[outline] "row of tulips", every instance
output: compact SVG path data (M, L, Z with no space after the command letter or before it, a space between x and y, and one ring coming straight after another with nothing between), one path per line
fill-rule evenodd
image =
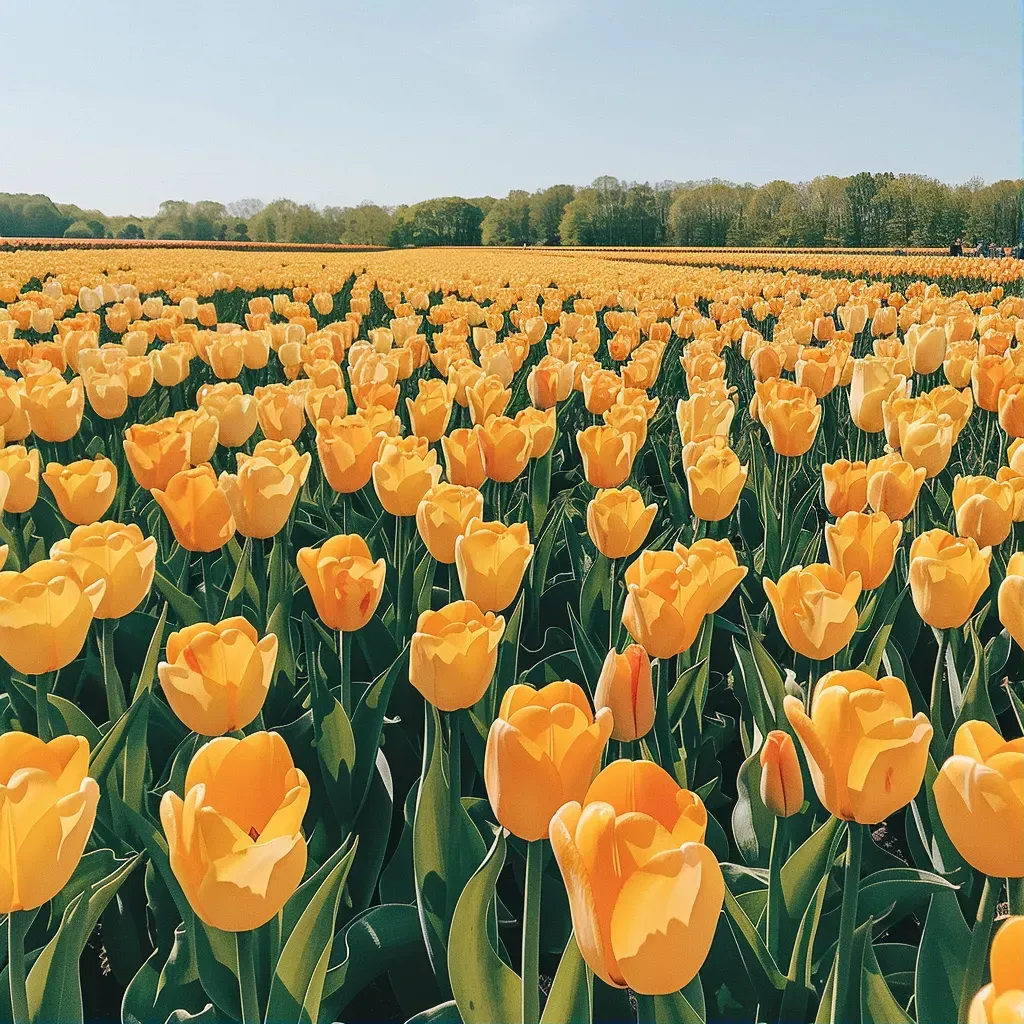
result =
M877 265L878 281L710 267L639 266L589 255L422 252L267 263L265 255L156 251L115 260L103 253L0 255L0 419L4 573L0 571L0 769L3 799L0 910L7 914L7 983L12 1021L72 1020L118 1012L124 1021L404 1019L423 1021L685 1020L994 1021L1023 1019L1024 977L1012 952L1024 926L1024 739L1024 583L1024 305L1017 275L973 294L910 278L912 263ZM99 945L107 974L87 969Z

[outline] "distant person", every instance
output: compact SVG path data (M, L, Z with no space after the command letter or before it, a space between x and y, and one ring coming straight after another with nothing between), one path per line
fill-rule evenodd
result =
M958 238L949 246L949 255L953 257L961 257L963 254L963 250L962 239Z
M983 238L977 242L976 255L983 258L988 256L988 244Z

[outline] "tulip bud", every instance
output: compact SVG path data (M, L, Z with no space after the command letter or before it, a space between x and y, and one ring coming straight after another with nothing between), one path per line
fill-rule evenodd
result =
M599 552L608 558L624 558L634 554L644 542L657 513L658 506L654 504L645 506L640 492L631 487L618 489L600 489L587 507L587 530Z
M783 818L791 816L799 812L803 804L804 792L802 775L794 743L790 735L780 730L771 730L766 737L760 753L761 774L760 781L761 800L774 815Z
M485 457L481 436L482 428L476 426L472 428L458 428L441 438L442 447L445 463L446 473L450 482L458 485L479 488L486 478Z
M506 526L497 522L484 521L474 518L469 521L463 534L455 541L455 562L463 595L486 611L500 611L508 607L514 600L534 552L527 525L519 522Z
M612 739L628 742L643 738L654 725L655 711L651 664L647 653L639 644L631 644L620 654L614 647L609 651L602 668L595 694L595 708L609 708L613 717Z
M319 548L302 548L297 555L297 565L308 587L319 617L330 629L346 632L353 632L364 627L372 617L382 596L386 571L385 559L373 560L364 538L354 534L331 537Z
M830 565L817 563L806 567L796 566L787 571L777 583L767 578L762 581L783 637L790 648L797 653L816 660L822 660L832 657L849 644L856 630L858 619L856 603L862 589L861 575L856 571L847 577Z
M226 495L218 486L217 477L209 463L174 474L164 491L156 487L151 493L164 512L178 543L189 551L210 552L217 550L229 541L236 531L236 524Z
M477 489L446 483L438 483L425 493L417 508L416 519L418 531L432 557L444 564L453 564L455 560L455 547L457 538L463 534L470 520L474 518L482 519L484 507L483 494Z

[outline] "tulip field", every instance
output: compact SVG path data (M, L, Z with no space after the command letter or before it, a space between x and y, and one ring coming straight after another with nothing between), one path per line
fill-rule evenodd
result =
M434 249L324 253L179 247L0 252L0 1022L395 1022L487 1024L774 1022L1024 1022L1024 262L848 252Z

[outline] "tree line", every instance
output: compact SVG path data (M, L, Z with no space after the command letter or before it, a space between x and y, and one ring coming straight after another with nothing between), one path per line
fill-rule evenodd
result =
M0 194L0 236L181 239L417 246L448 245L804 246L897 248L946 246L955 239L1009 246L1021 240L1024 180L1002 180L987 185L979 179L953 186L922 175L862 172L848 177L822 176L800 183L777 180L758 186L717 180L682 182L636 183L604 175L585 187L561 184L533 192L513 190L505 197L444 197L392 208L375 204L318 207L282 199L266 204L253 199L232 203L165 201L153 217L112 216L68 204L54 204L46 195Z

